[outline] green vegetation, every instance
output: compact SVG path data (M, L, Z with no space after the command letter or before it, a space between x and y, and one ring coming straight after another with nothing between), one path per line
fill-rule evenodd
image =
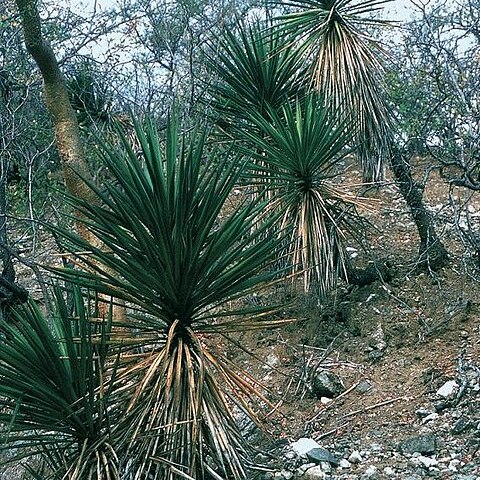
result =
M384 77L387 57L373 34L387 22L373 18L388 0L293 0L276 4L282 12L276 19L268 8L260 9L267 20L235 19L235 13L249 11L250 4L228 2L223 11L210 2L183 3L161 11L182 18L161 18L148 2L134 2L123 11L99 18L101 31L127 25L123 33L144 40L142 54L132 55L135 71L111 78L89 58L80 58L64 78L49 43L27 41L38 31L40 19L31 0L16 0L29 50L41 68L68 193L47 191L50 199L37 220L32 191L41 186L33 178L45 178L45 162L58 155L49 149L50 135L36 127L46 114L19 85L33 71L19 42L14 4L0 7L3 39L16 45L19 64L0 70L0 129L5 140L0 159L3 173L23 155L27 160L19 171L28 173L29 228L46 228L52 235L65 263L43 265L51 276L43 289L54 293L41 309L33 300L22 306L15 296L15 275L5 276L6 266L13 270L11 241L7 239L7 219L13 208L6 203L8 175L0 175L0 249L3 270L1 286L14 295L0 305L0 449L16 451L12 461L31 456L30 475L38 480L189 479L239 479L246 478L250 449L238 425L239 414L258 422L256 401L265 406L269 401L262 385L225 355L225 347L240 332L273 328L288 322L283 305L256 303L253 298L291 280L318 303L335 289L339 280L348 281L350 272L346 243L360 239L365 223L356 210L363 200L342 181L346 163L355 157L368 181L381 179L388 161L420 231L422 259L429 268L432 242L447 256L422 201L422 189L413 181L401 136L412 136L410 95L399 75L390 74L393 94L402 103L398 108L388 99ZM476 188L476 143L469 137L468 159L475 164L464 176ZM67 26L58 24L58 40L71 38ZM32 130L39 130L30 146L23 145ZM435 127L446 119L435 110ZM457 146L459 138L448 136L448 144ZM47 221L45 211L55 214L56 221ZM134 88L126 79L138 74ZM92 30L92 42L101 35ZM415 133L422 122L415 118ZM82 23L76 16L71 27Z

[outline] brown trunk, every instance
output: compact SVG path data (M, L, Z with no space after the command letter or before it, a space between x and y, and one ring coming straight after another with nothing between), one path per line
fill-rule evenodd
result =
M15 0L21 17L26 46L41 72L44 83L45 100L48 110L52 117L58 153L63 170L66 187L69 194L90 203L98 203L98 199L82 179L91 180L85 156L76 115L71 105L64 76L60 69L54 53L48 42L43 38L39 13L37 8L38 0ZM86 229L82 222L77 222L77 231L82 237L94 245L98 246L100 241ZM124 307L116 310L116 317L124 318Z
M89 202L98 202L95 196L79 176L88 179L89 175L79 131L77 119L69 99L65 79L60 69L54 53L50 45L44 40L41 30L41 23L36 0L15 0L20 12L27 50L32 56L40 69L44 82L45 100L48 110L52 116L58 153L61 163L68 192L73 196L84 199Z
M432 219L424 204L422 191L414 181L411 172L410 165L399 150L393 152L391 159L391 165L398 187L410 210L418 231L420 239L419 256L419 266L425 268L436 271L448 264L448 253L436 233Z

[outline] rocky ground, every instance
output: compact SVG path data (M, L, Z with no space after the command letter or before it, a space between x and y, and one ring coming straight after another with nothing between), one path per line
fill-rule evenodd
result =
M271 404L258 409L263 421L264 434L247 422L244 430L255 447L256 466L250 473L257 480L390 479L415 480L425 478L471 480L480 479L480 293L479 273L474 258L459 233L459 227L468 221L456 212L452 200L464 205L473 228L480 230L480 201L460 190L449 191L438 178L425 192L426 201L437 222L437 228L451 255L451 265L437 273L419 272L415 264L418 242L415 228L404 202L393 184L367 192L372 207L362 212L373 224L363 247L352 242L347 251L359 267L375 261L392 265L392 278L360 288L341 285L332 298L319 301L308 295L283 291L255 301L291 301L285 312L286 316L299 319L296 323L275 331L238 334L244 350L228 347L226 353L242 367L260 379L266 388ZM19 479L21 468L18 464L0 472L0 480ZM19 270L26 281L31 272ZM349 180L359 181L351 170ZM255 352L255 359L243 351Z
M372 261L387 261L394 266L392 280L358 288L341 287L334 297L318 304L306 299L296 304L297 316L306 318L294 326L252 338L245 334L242 339L266 363L260 367L246 357L238 357L260 377L273 393L275 408L266 412L265 426L270 435L262 438L256 460L263 468L254 475L266 479L382 479L395 478L409 480L428 478L468 480L480 479L480 312L478 274L472 257L458 235L458 222L464 221L449 203L449 193L461 201L468 193L459 191L448 192L440 181L426 190L426 200L452 258L450 266L435 274L416 271L415 261L418 244L415 229L402 199L392 185L372 194L379 202L367 214L377 229L370 233L365 249L353 245L348 249L360 266ZM480 217L480 207L475 198L469 198L469 211L475 229Z

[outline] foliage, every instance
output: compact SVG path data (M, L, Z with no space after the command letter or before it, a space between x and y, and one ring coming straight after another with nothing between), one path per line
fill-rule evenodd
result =
M71 66L70 71L67 75L67 85L72 106L77 114L79 125L86 127L94 124L98 126L112 122L112 95L109 91L105 81L100 76L100 72L95 69L91 60L84 59L76 65Z
M110 339L110 322L106 320L95 321L88 312L78 289L75 292L75 308L73 317L69 315L66 303L60 291L56 290L54 309L48 320L34 302L16 309L13 313L14 322L2 323L1 328L3 338L0 344L0 396L3 400L0 421L5 426L1 436L1 449L17 449L19 457L39 455L46 468L45 479L55 479L118 478L118 458L110 437L112 427L118 420L122 411L112 400L111 389L106 387L108 346ZM109 382L113 384L115 374L110 367Z
M277 227L281 232L288 230L286 253L295 272L302 271L304 275L304 285L307 290L313 286L322 296L334 287L339 276L346 277L345 253L343 245L346 232L355 233L361 226L354 208L354 197L332 181L332 177L340 174L339 161L352 150L348 147L357 131L355 120L342 118L340 110L315 93L307 94L300 84L305 71L297 51L291 46L283 47L280 30L267 31L258 23L253 27L239 26L237 34L226 32L222 43L222 51L209 62L218 79L212 90L214 100L212 104L221 122L233 139L247 145L245 152L254 159L248 182L255 183L265 189L270 211L280 215Z
M213 98L211 104L217 116L216 120L220 127L231 134L232 130L241 131L246 127L245 122L249 127L250 113L255 111L266 116L269 109L280 109L287 101L301 94L302 67L300 58L295 55L291 47L283 48L282 37L276 32L269 34L261 23L257 22L250 26L239 24L235 31L225 30L219 42L219 47L215 46L215 53L209 58L208 65L216 76L216 81L211 85L209 90Z
M231 161L231 153L225 151L214 169L205 167L205 133L194 132L180 139L176 122L172 119L167 128L165 143L161 143L151 122L147 122L145 132L137 123L135 127L141 154L136 153L123 136L123 150L104 147L103 158L115 179L104 191L89 185L102 204L94 205L70 196L69 201L81 214L86 227L102 241L103 248L93 247L73 232L53 227L66 241L66 247L82 269L58 269L56 273L66 280L130 302L134 312L129 321L125 340L135 351L131 361L123 362L119 378L130 394L127 412L116 428L124 461L121 465L122 470L136 478L172 478L178 475L199 478L215 471L222 476L243 477L245 447L231 408L232 403L254 417L249 401L252 394L261 394L252 378L239 375L239 371L221 352L219 340L208 342L212 334L226 339L231 332L276 325L266 314L275 307L242 307L240 299L269 285L277 273L264 269L274 258L282 239L265 235L273 220L262 220L263 204L252 202L239 205L232 214L224 211L225 203L241 171L241 161Z
M465 0L460 5L448 6L438 1L420 9L418 17L405 25L402 45L396 46L397 56L402 58L402 68L391 73L390 87L397 111L402 136L411 153L430 154L440 166L452 167L454 182L475 189L479 170L478 155L480 144L480 125L478 118L479 65L476 56L480 39L475 34L479 19L473 13L478 6L476 0ZM471 10L472 16L464 15Z
M261 178L272 193L269 204L270 210L280 212L280 229L287 229L290 240L287 248L294 270L304 272L304 286L308 290L313 283L322 295L334 288L339 277L347 278L344 242L347 233L355 236L361 230L361 222L355 210L355 205L359 200L343 186L332 179L343 171L338 168L338 163L351 152L347 147L354 133L351 126L340 120L336 114L325 108L323 99L314 93L292 105L286 104L280 113L270 109L268 119L259 113L253 112L250 117L258 130L252 130L245 134L258 152L254 169L256 176Z
M371 17L391 0L369 0L365 1L343 0L292 0L280 3L295 8L293 12L278 17L278 29L282 36L287 36L287 44L297 48L307 61L312 60L311 73L311 83L331 105L334 110L341 108L347 118L359 127L354 141L358 146L357 154L363 167L364 177L367 181L382 179L383 173L383 162L388 155L391 141L392 118L382 81L384 52L378 41L367 35L367 30L373 26L386 25L387 22Z

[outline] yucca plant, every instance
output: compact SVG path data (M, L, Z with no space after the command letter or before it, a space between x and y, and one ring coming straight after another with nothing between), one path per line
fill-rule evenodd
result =
M47 319L40 309L33 301L12 311L12 321L1 323L0 328L3 337L0 343L0 400L1 450L12 449L17 453L11 457L12 462L24 457L33 457L35 461L29 463L29 469L35 478L49 480L119 479L119 464L114 442L111 437L111 426L118 422L122 412L112 399L110 384L114 383L114 362L107 368L107 360L110 338L110 319L92 319L78 289L75 289L74 298L75 302L74 315L70 316L62 294L57 289L51 317Z
M355 130L337 115L325 108L323 99L313 92L304 99L285 105L280 113L273 109L269 111L270 119L255 112L249 117L256 128L244 134L250 141L254 151L258 151L252 170L256 172L253 182L260 176L271 192L269 207L272 211L281 213L277 227L288 232L287 251L293 270L303 272L305 290L313 286L322 295L334 288L339 277L347 278L344 244L347 235L356 237L362 229L362 222L354 207L361 201L344 186L333 179L344 172L337 164L352 152L348 146Z
M265 114L270 108L280 108L287 101L301 94L302 67L303 59L295 51L292 46L285 46L279 32L270 32L259 22L249 26L240 23L235 31L225 30L208 63L211 70L215 75L215 80L210 87L211 103L219 125L229 134L235 136L234 132L249 126L248 112L255 111Z
M378 26L392 25L391 23L374 17L389 0L286 0L280 4L294 8L293 12L278 17L277 31L285 37L285 44L296 47L311 66L311 84L327 101L327 107L335 109L341 107L346 119L350 119L359 128L353 142L358 146L357 153L362 165L365 179L369 181L382 179L385 159L389 156L392 138L392 128L393 118L383 86L384 62L386 55L379 42L368 35L368 31Z
M217 82L213 88L214 105L221 118L232 118L231 135L241 145L248 145L247 152L254 160L251 165L249 182L260 186L272 212L282 213L276 226L282 232L289 231L289 237L286 241L287 258L295 272L303 271L305 289L313 287L322 295L334 287L339 276L346 276L345 254L343 245L345 234L358 232L360 222L355 213L353 197L332 180L333 176L342 174L338 163L352 148L359 123L340 113L344 111L316 93L307 94L298 83L307 74L298 51L281 37L280 30L269 30L257 24L253 31L240 28L238 36L227 32L220 57L210 62L217 75Z
M225 211L225 204L242 170L242 162L225 151L220 159L210 155L206 162L205 133L194 133L180 137L177 123L171 119L163 142L150 121L144 129L136 123L139 151L134 151L122 133L123 149L103 146L103 159L115 181L102 189L89 185L99 199L97 206L74 198L67 198L80 213L87 228L101 240L103 248L92 246L70 230L56 228L78 268L55 270L61 278L128 302L132 311L127 329L122 331L124 344L132 344L132 351L122 356L120 379L130 397L126 414L114 429L119 438L122 455L121 470L127 478L201 478L211 475L216 478L244 478L246 446L235 421L233 406L254 416L250 403L252 394L261 394L261 389L253 379L236 368L222 353L222 345L232 332L275 325L267 315L275 306L250 306L241 299L269 285L275 278L275 271L265 268L274 258L281 239L264 235L274 220L262 220L263 204L252 202L237 205L232 212Z
M94 124L98 127L111 124L113 116L111 111L112 109L112 96L103 80L100 76L100 72L95 70L92 60L84 60L71 68L71 70L67 75L67 85L72 106L76 113L79 124L84 127L88 127Z

